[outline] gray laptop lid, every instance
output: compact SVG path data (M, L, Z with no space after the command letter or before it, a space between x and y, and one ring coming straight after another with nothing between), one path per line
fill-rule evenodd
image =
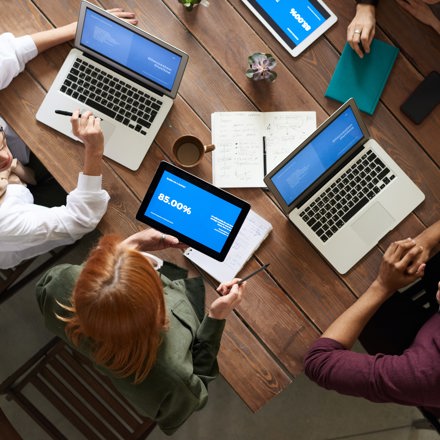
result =
M101 9L84 0L81 4L75 41L75 46L85 54L137 82L142 86L152 89L157 93L164 94L175 99L188 59L188 55L182 51Z

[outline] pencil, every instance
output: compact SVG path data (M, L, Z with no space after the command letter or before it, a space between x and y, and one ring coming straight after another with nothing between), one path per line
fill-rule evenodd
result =
M240 280L237 284L240 285L245 281L247 280L259 272L267 268L270 264L271 263L266 263L268 264L265 264L256 270L252 272Z

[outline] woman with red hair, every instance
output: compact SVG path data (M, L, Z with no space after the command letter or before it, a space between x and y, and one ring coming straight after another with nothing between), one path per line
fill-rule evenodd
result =
M185 247L174 237L162 234L153 229L146 229L124 240L112 235L103 237L82 266L66 264L51 268L37 284L37 298L48 329L94 361L100 370L110 377L117 389L146 416L156 421L164 432L170 435L195 411L201 409L207 402L207 384L218 375L217 355L226 317L241 301L245 283L238 285L236 280L220 285L218 290L222 295L211 304L208 313L204 316L204 285L201 278L187 279L187 271L144 252L172 247Z

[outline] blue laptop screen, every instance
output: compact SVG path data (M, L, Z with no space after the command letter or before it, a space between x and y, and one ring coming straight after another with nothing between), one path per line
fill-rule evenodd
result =
M330 15L316 0L311 0L307 1L301 0L279 1L269 0L255 0L250 3L259 13L277 32L290 47L293 48L298 45L310 35L327 20Z
M182 58L177 54L115 22L87 8L84 20L83 30L80 44L132 71L170 91L172 90Z
M197 186L178 176L165 170L143 215L180 233L218 252L221 251L232 229L241 213L242 209L202 188Z
M272 176L272 181L278 190L287 205L289 205L295 200L346 153L363 138L363 133L350 106L339 115L315 137L312 137L308 144L295 155L276 173Z

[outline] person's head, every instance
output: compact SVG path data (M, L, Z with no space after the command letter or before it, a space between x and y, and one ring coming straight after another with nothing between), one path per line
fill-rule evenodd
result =
M90 341L95 362L106 367L122 378L134 374L134 384L143 381L154 364L161 339L161 333L165 329L167 320L162 283L151 263L142 253L122 243L120 237L110 235L102 238L87 260L75 285L71 300L72 307L65 307L72 312L72 317L63 320L67 322L66 334L76 347L86 338Z
M0 172L5 170L9 168L11 165L13 158L13 157L9 149L7 144L5 132L2 126L0 126Z

